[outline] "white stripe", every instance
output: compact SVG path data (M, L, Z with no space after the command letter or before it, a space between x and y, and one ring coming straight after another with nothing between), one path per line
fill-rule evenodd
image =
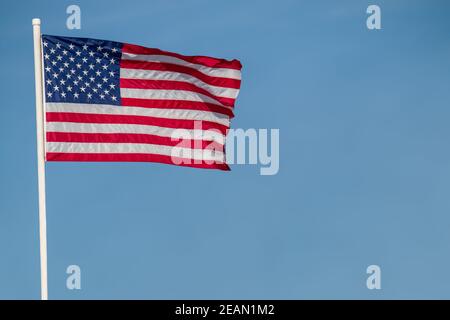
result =
M216 96L221 97L236 99L240 90L238 89L221 87L208 84L193 76L192 75L183 73L168 71L148 70L136 69L120 68L120 77L127 79L161 80L180 81L194 84L194 85L207 91Z
M90 104L66 103L46 103L46 112L59 112L80 113L97 114L120 115L125 115L144 116L161 118L202 121L208 121L220 124L229 127L230 123L228 115L206 111L179 109L164 109L154 108L132 107L125 107L114 105Z
M163 55L151 55L137 54L122 52L122 59L126 60L143 61L163 63L169 63L189 67L197 70L208 76L236 79L241 80L241 72L238 70L226 68L213 68L204 66L199 64L191 63L175 57Z
M119 143L90 143L46 142L47 152L64 153L118 153L125 154L129 153L148 154L154 154L170 156L177 156L184 155L184 158L198 160L215 161L224 162L225 158L223 152L205 149L196 149L149 144Z
M176 138L181 136L185 139L192 138L197 140L214 141L220 144L224 144L225 136L216 130L184 129L177 129L146 125L128 124L109 124L87 123L57 122L46 122L46 132L87 133L112 133L149 134L164 137Z
M200 93L190 91L180 90L171 90L149 89L120 88L121 98L132 98L147 99L170 100L179 100L190 101L205 102L213 104L224 107L226 107L216 100Z

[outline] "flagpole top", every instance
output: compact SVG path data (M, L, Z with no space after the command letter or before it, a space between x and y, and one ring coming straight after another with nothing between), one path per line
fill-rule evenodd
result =
M40 25L41 24L41 20L38 18L33 18L32 21L32 25Z

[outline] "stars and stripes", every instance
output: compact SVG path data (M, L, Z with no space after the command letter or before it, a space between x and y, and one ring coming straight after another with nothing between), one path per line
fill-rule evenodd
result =
M46 121L46 161L146 161L227 170L224 149L225 138L233 113L234 103L238 95L241 81L240 62L201 56L187 56L155 49L111 41L42 35L44 68Z

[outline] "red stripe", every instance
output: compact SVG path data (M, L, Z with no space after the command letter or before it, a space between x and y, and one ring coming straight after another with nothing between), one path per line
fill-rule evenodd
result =
M223 134L226 135L228 127L220 124L208 121L200 121L180 119L173 119L150 117L146 116L124 115L94 114L82 113L60 112L46 112L46 122L63 122L86 123L98 123L121 124L132 124L149 125L179 129L196 129L196 122L201 124L201 129L204 130L214 129L219 131Z
M194 110L214 112L223 114L228 116L233 119L234 116L233 111L228 108L219 106L205 102L201 102L180 100L161 100L149 99L127 98L121 98L121 105L125 107L127 106L134 107L156 108L169 109L179 109Z
M211 169L216 169L228 171L230 170L229 166L225 163L215 163L209 164L205 162L199 163L194 163L194 160L184 159L185 163L177 164L174 163L174 158L170 156L151 154L128 154L106 153L108 154L100 153L46 153L46 161L72 161L79 162L83 161L96 162L155 162L182 166ZM179 157L175 160L181 160Z
M122 59L120 64L120 68L137 69L148 70L169 71L183 73L188 74L197 78L208 84L221 87L232 88L239 89L241 81L237 79L226 78L220 77L215 77L207 75L195 69L189 67L173 64L156 62L138 61Z
M187 62L198 64L209 67L214 68L227 68L237 70L241 70L242 66L239 60L234 59L230 61L228 60L204 56L187 56L158 49L150 48L146 48L141 46L123 43L122 52L137 54L158 55L164 55L173 57L181 59Z
M46 132L46 141L51 142L98 143L133 143L152 144L159 145L176 146L195 149L214 149L216 151L224 152L224 146L214 141L192 140L187 139L181 140L164 137L155 135L145 134L117 133L77 133L55 132Z
M126 88L149 89L176 90L183 90L190 91L202 94L214 99L220 103L227 106L233 107L234 105L235 99L217 96L204 89L197 86L191 83L181 81L161 80L130 79L120 78L120 88Z

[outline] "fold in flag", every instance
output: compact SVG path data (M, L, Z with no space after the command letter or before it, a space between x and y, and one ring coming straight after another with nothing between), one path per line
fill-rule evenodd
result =
M111 41L42 35L45 90L45 155L47 161L117 161L156 162L195 167L229 170L225 157L225 139L233 113L234 104L239 92L241 77L241 63L237 60L227 60L201 56L187 56L151 48Z

